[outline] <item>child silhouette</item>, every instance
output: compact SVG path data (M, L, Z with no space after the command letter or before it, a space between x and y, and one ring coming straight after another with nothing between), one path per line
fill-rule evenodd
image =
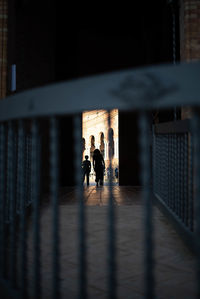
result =
M87 186L89 186L89 176L91 169L91 162L87 159L89 158L87 154L85 157L85 159L82 163L83 177L83 182L84 184L85 177L86 175L87 182Z

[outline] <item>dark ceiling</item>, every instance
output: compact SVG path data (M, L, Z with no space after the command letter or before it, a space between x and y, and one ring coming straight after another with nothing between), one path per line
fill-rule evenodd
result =
M62 80L76 77L126 68L172 61L172 25L171 10L164 0L156 0L154 1L138 1L131 4L116 4L112 7L101 3L90 6L72 4L58 3L56 9L56 76L57 80Z

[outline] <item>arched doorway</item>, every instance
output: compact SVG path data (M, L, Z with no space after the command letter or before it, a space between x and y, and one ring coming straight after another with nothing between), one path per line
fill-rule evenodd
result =
M112 128L110 128L108 132L108 137L109 143L108 141L109 149L109 154L111 151L111 156L113 159L114 155L114 132Z
M90 137L90 159L92 159L94 150L95 150L95 138L92 134Z
M104 158L105 158L105 147L104 138L104 134L105 133L101 132L99 138L100 136L100 145L99 149Z

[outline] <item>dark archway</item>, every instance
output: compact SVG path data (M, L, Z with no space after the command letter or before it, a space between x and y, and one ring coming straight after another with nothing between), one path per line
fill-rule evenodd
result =
M92 134L90 137L90 159L92 159L94 150L95 150L95 138Z
M105 159L105 147L104 138L104 134L102 131L100 134L100 148L99 148L101 153Z
M114 155L114 149L115 151L114 146L114 132L112 128L110 128L108 134L109 144L108 142L109 146L109 154L111 150L111 156L113 159Z

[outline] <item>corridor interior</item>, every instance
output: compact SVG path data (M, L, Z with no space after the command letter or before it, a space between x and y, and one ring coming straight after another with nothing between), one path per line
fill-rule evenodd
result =
M143 225L144 207L142 199L140 187L129 187L114 185L113 189L116 224L116 258L117 290L117 298L144 298L144 264ZM162 213L154 205L153 212L154 234L155 280L156 298L162 299L177 298L195 298L196 294L195 283L195 259L192 253L185 246L180 238ZM87 266L85 270L87 273L87 289L89 298L107 298L108 294L108 212L109 186L97 187L93 185L88 187L84 186L84 192L87 229ZM78 273L79 267L78 262L79 248L78 231L79 204L77 199L75 187L66 187L61 190L59 195L60 235L60 285L62 298L77 298L78 294ZM43 202L41 213L41 265L42 277L41 281L42 293L42 298L50 298L52 291L52 286L50 282L52 278L52 208L48 195ZM29 223L28 246L28 286L30 297L33 289L33 238L32 222Z

